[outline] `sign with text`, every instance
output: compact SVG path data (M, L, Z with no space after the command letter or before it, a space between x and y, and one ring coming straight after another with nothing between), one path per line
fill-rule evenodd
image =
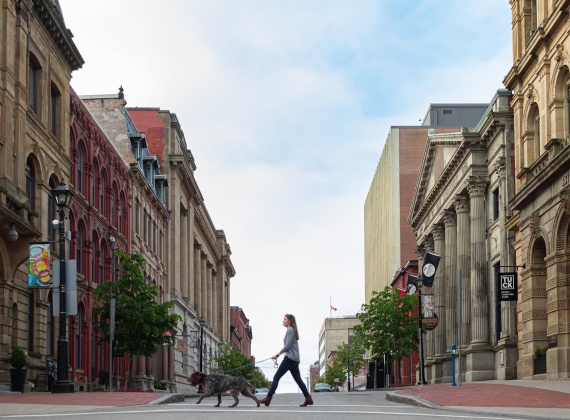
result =
M518 287L518 272L510 272L508 273L499 273L498 285L499 297L499 301L517 301Z

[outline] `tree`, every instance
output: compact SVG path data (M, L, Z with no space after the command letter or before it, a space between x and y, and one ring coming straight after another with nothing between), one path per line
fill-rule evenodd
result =
M250 379L249 379L251 384L256 388L270 388L272 383L272 381L268 380L268 379L263 372L260 367L256 367L253 372Z
M116 282L108 281L96 287L93 293L95 304L93 311L94 317L94 324L100 329L103 342L109 342L109 327L111 294L115 299L115 328L114 337L117 350L127 352L130 360L135 356L144 356L151 357L159 346L166 344L171 345L175 342L175 334L164 336L166 330L175 331L177 324L182 318L178 315L168 313L173 306L173 302L167 302L160 304L156 302L159 293L158 288L146 283L142 274L145 267L145 260L140 254L128 254L117 249L114 254L120 258L119 267L122 274Z
M363 305L363 312L358 316L362 324L354 327L354 335L355 341L361 348L370 349L372 359L378 360L385 354L389 361L400 360L413 351L417 351L418 345L417 331L418 325L418 317L412 315L417 305L417 298L414 294L401 296L399 292L387 286L381 293L373 292L369 305Z
M355 344L350 345L338 345L336 353L336 361L353 377L359 375L361 370L364 365L364 360L361 351L362 348Z
M239 350L235 350L228 346L224 346L218 351L218 355L211 360L211 367L216 366L213 370L219 373L227 373L236 376L242 376L249 380L253 377L256 368L253 362L253 358L249 359L244 356Z
M347 371L345 367L339 363L340 362L335 358L331 366L327 366L324 377L324 381L330 385L334 388L336 383L334 379L338 379L338 383L341 387L347 379Z

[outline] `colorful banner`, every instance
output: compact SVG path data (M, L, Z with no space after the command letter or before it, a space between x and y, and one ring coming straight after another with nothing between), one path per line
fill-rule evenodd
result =
M187 340L187 344L189 348L199 348L199 331L191 331L188 333Z
M45 288L49 287L51 263L50 258L50 243L29 243L29 258L28 281L28 288Z
M423 304L422 307L422 314L423 318L433 318L435 314L435 299L433 294L423 294L422 297Z

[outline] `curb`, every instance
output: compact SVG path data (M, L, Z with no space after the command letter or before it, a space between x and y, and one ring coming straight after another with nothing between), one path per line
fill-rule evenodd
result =
M424 399L419 397L398 395L395 391L387 391L386 394L386 400L394 402L400 403L427 408L438 409L442 409L442 407L436 404L430 402Z
M184 400L184 394L178 393L174 394L167 394L160 397L146 404L146 405L151 406L162 404L172 403L179 402L183 402Z

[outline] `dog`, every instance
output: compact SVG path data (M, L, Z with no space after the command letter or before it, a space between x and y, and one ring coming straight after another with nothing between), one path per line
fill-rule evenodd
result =
M213 374L207 375L201 372L195 371L187 381L193 386L197 386L202 385L205 392L200 397L196 404L200 404L202 399L214 395L218 395L218 404L214 407L219 407L221 403L223 393L229 391L235 402L229 408L237 406L239 402L238 395L241 394L252 399L257 403L257 407L260 407L260 402L250 391L253 387L244 377L221 374Z

